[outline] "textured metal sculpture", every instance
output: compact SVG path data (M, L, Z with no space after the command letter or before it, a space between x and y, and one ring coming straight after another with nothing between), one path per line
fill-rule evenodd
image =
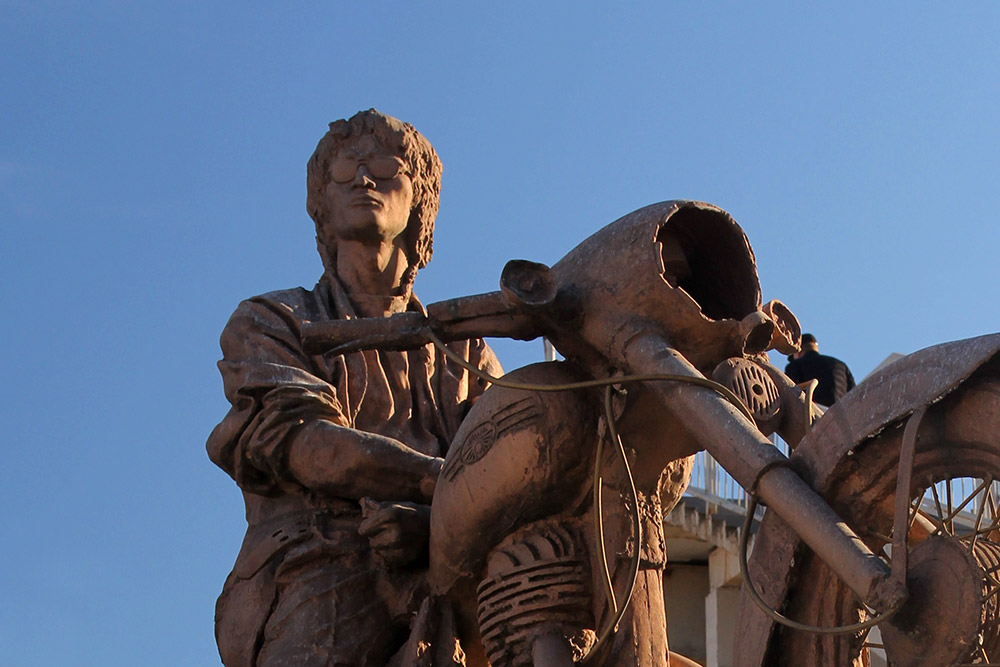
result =
M668 665L659 573L659 517L682 494L690 472L687 456L704 447L770 508L754 557L754 582L765 591L765 602L795 618L803 629L785 629L746 598L735 648L742 665L867 664L866 629L879 622L891 665L985 664L998 632L996 601L997 523L993 518L969 534L958 534L948 521L972 497L949 502L937 517L910 507L935 482L964 476L978 479L979 508L985 507L1000 447L998 378L1000 336L988 336L924 351L877 374L822 417L793 383L759 354L771 346L786 350L796 344L798 322L779 301L761 307L752 251L732 218L714 206L693 202L664 202L625 216L586 241L551 269L527 262L510 262L501 279L501 292L429 305L427 315L407 315L352 331L354 324L317 327L305 334L351 350L377 340L384 347L468 335L548 336L569 361L521 368L503 379L523 388L492 388L472 410L448 455L432 508L431 591L454 604L468 663L563 665L596 659L615 665ZM595 653L593 639L614 625L612 600L600 575L601 539L586 500L595 496L588 476L602 455L591 453L611 426L629 445L636 492L606 452L603 536L614 545L612 583L622 600L634 575L635 587L617 635ZM597 396L537 394L544 386L610 376L626 388L613 396L609 419ZM797 450L788 462L765 437L775 430ZM913 555L889 563L882 550L888 540ZM532 597L529 584L536 568L548 597ZM911 457L900 453L905 423L911 423ZM736 396L703 382L708 376L729 387ZM495 591L505 586L511 596L500 603ZM629 525L629 507L638 509L639 521Z
M519 260L507 263L497 292L359 317L314 312L285 295L251 302L269 307L279 325L253 310L255 320L300 364L321 364L371 370L371 355L423 354L424 367L455 383L424 395L454 429L434 431L445 460L404 452L414 464L394 493L374 449L355 482L362 487L373 477L384 501L431 499L427 549L421 558L396 558L404 543L379 527L403 515L427 516L418 505L377 504L307 472L273 475L288 458L280 446L242 449L246 432L213 434L214 442L236 443L212 453L245 490L252 533L257 507L307 498L304 515L333 521L329 534L318 519L283 523L270 539L308 544L320 533L328 560L292 561L283 546L268 551L249 578L240 576L243 553L219 605L223 611L271 595L267 618L252 627L238 614L220 615L219 644L234 642L257 661L225 664L357 664L399 667L607 665L658 667L682 661L668 652L662 581L665 553L661 519L687 488L694 453L705 448L768 509L749 572L756 586L744 604L736 652L743 665L862 665L867 658L863 632L879 622L892 665L980 664L999 649L995 566L1000 560L996 522L979 520L972 534L956 535L953 507L927 516L910 505L936 483L959 475L980 478L983 508L1000 462L1000 335L950 345L889 367L821 416L800 388L767 362L764 351L796 349L800 330L793 314L777 300L763 306L753 253L740 227L720 208L697 202L673 201L643 208L601 229L552 267ZM296 434L317 416L301 409L302 392L274 384L275 352L262 347L243 364L264 363L271 374L263 384L247 383L243 370L226 384L236 412L274 406L269 415ZM567 361L530 365L496 380L497 368L477 340L482 336L548 337ZM352 169L326 163L334 182L370 175L372 185L399 177L399 168L373 162L376 156L406 158L406 149L354 145ZM358 429L330 406L351 393L328 376L307 389L325 398L323 419ZM339 441L327 432L309 441L319 462ZM405 252L407 224L380 238ZM796 449L790 461L767 438L776 431ZM492 374L495 382L463 415L478 393L468 388ZM413 254L395 275L400 279L421 261ZM345 634L335 619L350 617L358 630ZM270 571L269 588L247 585ZM245 427L270 432L256 415ZM887 542L892 544L892 565L881 554ZM362 587L344 584L355 572Z
M331 125L308 165L308 209L316 224L317 240L325 271L315 288L274 292L247 300L238 307L222 335L223 360L219 363L232 409L208 440L210 458L232 476L244 493L248 530L216 609L216 637L226 667L292 665L383 665L406 639L411 612L423 597L430 500L442 459L467 409L486 384L445 360L430 344L407 352L371 351L340 355L315 354L304 349L302 331L306 322L359 321L422 308L411 292L415 272L429 261L442 167L431 145L410 126L370 110ZM480 340L453 342L452 350L476 368L499 372L494 355Z
M504 382L549 386L598 377L622 384L621 371L648 380L611 393L604 410L600 393L568 392L541 395L527 389L494 387L473 407L448 454L432 507L430 566L431 593L454 603L470 664L526 664L537 647L562 646L565 660L599 656L623 665L666 665L667 643L662 598L662 513L678 501L690 477L691 456L706 445L750 486L757 480L777 505L784 501L829 522L812 533L842 549L845 538L828 509L793 472L779 465L783 458L751 418L795 443L805 433L810 416L802 392L759 355L774 344L785 350L795 346L799 328L789 310L776 301L762 308L753 254L740 227L721 209L696 202L665 202L636 212L604 228L551 268L518 260L507 265L499 292L430 305L427 317L406 314L377 323L331 323L306 329L307 340L337 349L415 344L432 332L447 339L472 335L548 336L569 361L531 366L505 376ZM504 584L518 589L518 577L533 565L553 573L560 568L583 575L584 589L567 587L567 599L550 600L543 609L521 605L522 613L499 628L490 623L499 613L489 591ZM629 446L635 489L612 447L600 452L601 434L615 431ZM522 557L503 570L497 550L550 554L536 563ZM572 548L540 550L533 541L559 533ZM614 550L609 586L601 561L601 536ZM719 396L720 386L705 379L714 372L745 396ZM596 488L603 490L604 531L595 530ZM607 473L598 488L592 482L596 463ZM546 610L575 620L560 624L547 617ZM882 573L855 574L867 585ZM598 636L606 639L595 653L590 645ZM618 625L616 639L607 631Z
M872 553L891 554L894 569L906 573L907 605L880 627L885 651L891 665L917 666L995 664L1000 658L997 569L1000 564L1000 526L993 482L1000 477L1000 336L992 335L935 346L910 355L874 374L830 409L806 436L791 457L793 465L861 537ZM853 623L868 616L859 601L817 556L808 550L777 514L768 512L757 535L749 574L768 605L809 626L827 627ZM740 666L803 664L795 656L809 656L809 664L820 666L865 665L865 632L827 635L784 627L765 615L745 596L738 626ZM955 522L962 509L970 516L970 525L964 529ZM961 497L952 497L951 489L967 489Z

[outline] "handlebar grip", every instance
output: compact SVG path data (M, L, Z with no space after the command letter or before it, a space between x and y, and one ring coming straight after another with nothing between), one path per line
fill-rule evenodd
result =
M389 317L365 318L305 323L302 328L302 342L306 352L314 354L336 353L340 354L368 349L398 350L413 349L429 342L427 335L429 325L426 316L418 312L395 313Z

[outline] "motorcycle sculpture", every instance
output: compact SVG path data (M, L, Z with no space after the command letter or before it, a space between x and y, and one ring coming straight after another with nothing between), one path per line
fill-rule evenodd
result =
M766 361L766 350L797 350L801 331L793 314L777 300L763 306L753 252L742 230L724 210L699 202L673 201L645 207L603 228L551 267L515 259L504 268L499 292L431 304L426 312L312 325L305 333L310 345L327 350L396 349L479 336L550 339L567 361L535 364L509 373L476 402L449 450L432 503L428 581L431 596L420 616L426 621L429 607L454 610L453 624L441 620L430 642L415 635L399 664L512 667L587 664L652 667L669 665L662 575L666 558L661 521L687 488L696 451L706 450L768 510L757 538L748 574L756 588L745 593L737 640L739 665L864 665L866 627L878 622L891 665L983 664L1000 651L996 570L1000 560L995 521L983 519L993 478L1000 475L1000 334L935 348L893 365L821 416L801 388ZM973 499L952 503L934 519L914 506L935 483L959 476L983 480ZM966 506L979 508L979 519L971 535L956 535L953 518ZM789 460L767 437L776 432L796 450ZM891 566L882 548L891 542ZM847 634L816 634L826 628Z

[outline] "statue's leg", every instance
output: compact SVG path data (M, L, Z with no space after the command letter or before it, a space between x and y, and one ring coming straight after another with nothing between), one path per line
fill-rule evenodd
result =
M405 640L406 629L394 624L383 596L379 594L378 574L366 542L357 534L357 520L329 518L321 522L316 539L295 547L284 557L275 574L277 589L276 601L265 626L257 667L383 667Z
M289 665L300 667L331 667L339 665L357 667L380 667L384 665L398 641L384 604L373 592L376 583L374 573L364 570L352 571L336 561L323 564L313 564L280 574L278 599L265 627L263 644L258 659L258 667L275 667Z
M216 605L215 622L215 633L221 660L226 667L254 667L257 663L257 653L262 641L263 629L276 595L273 567L264 567L250 578L240 578L234 572L229 575Z

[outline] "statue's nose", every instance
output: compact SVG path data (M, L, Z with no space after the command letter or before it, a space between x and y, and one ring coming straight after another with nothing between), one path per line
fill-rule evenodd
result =
M376 184L366 164L362 163L358 165L352 185L365 187Z

